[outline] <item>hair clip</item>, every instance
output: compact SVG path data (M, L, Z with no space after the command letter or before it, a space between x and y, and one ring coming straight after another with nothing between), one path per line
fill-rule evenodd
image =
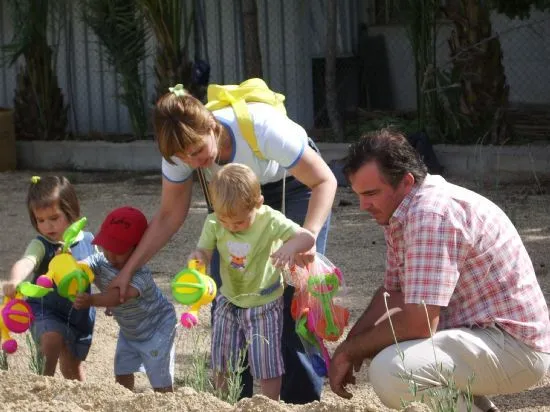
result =
M186 92L183 85L182 84L178 84L173 87L169 87L169 91L173 93L178 97L182 97L186 95Z
M39 176L32 176L31 179L31 183L36 184L40 181L41 177Z

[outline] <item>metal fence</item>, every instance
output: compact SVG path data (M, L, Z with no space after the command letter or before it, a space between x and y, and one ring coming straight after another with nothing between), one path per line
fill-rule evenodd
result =
M514 126L515 136L523 140L547 139L550 135L550 78L548 68L550 64L550 13L533 11L529 20L510 19L503 15L492 13L491 18L493 33L499 37L502 53L502 61L509 90L509 103L508 116L509 124ZM376 24L368 27L368 33L365 37L365 52L367 87L367 110L414 110L416 106L415 73L412 52L405 28L401 25L389 22L391 24ZM441 19L437 43L437 62L439 69L452 70L448 40L453 30L452 23Z
M385 25L369 16L375 1L379 15L381 0L342 0L338 3L338 36L337 81L339 106L343 115L359 107L369 110L414 110L416 105L415 76L412 52L404 27L388 18ZM285 94L288 114L307 128L328 126L324 94L324 64L326 28L326 0L258 0L258 17L264 77L271 88ZM63 30L59 33L52 33L52 39L59 37L56 47L59 84L69 105L69 129L75 134L129 134L131 129L128 113L118 98L119 80L112 67L107 64L102 50L91 30L82 22L76 2L70 2ZM507 80L510 87L510 102L514 105L550 106L550 83L547 76L550 63L550 14L534 12L528 21L511 20L495 13L492 18L494 31L500 35ZM235 83L244 80L244 38L240 0L205 0L205 47L199 50L201 57L207 57L211 66L210 81L214 83ZM0 72L0 106L13 106L16 67L1 67ZM10 43L14 29L6 0L0 0L0 46ZM154 52L141 64L145 83L144 96L151 105L154 92ZM441 66L449 63L447 39L453 27L447 25L439 32L438 57ZM187 17L191 12L193 0L185 0ZM148 45L153 52L155 45L152 41ZM192 47L191 58L196 54Z
M324 55L325 24L324 1L258 0L259 34L265 78L271 88L285 94L288 113L294 119L308 127L314 120L312 61ZM62 31L52 34L52 42L57 52L57 73L60 86L69 105L69 128L75 134L125 134L132 132L127 110L118 99L119 79L113 68L107 64L104 53L96 37L83 21L76 2L71 0ZM205 32L206 47L198 51L201 58L207 58L211 66L210 81L214 83L237 83L244 80L244 70L242 12L240 0L205 0L203 4L205 12ZM339 18L338 48L340 56L352 56L357 41L358 0L346 0L338 2ZM0 106L12 106L15 86L16 66L0 68ZM147 102L151 103L154 93L154 44L151 40L147 46L151 52L142 65L142 73L145 84L144 95ZM15 28L10 17L8 1L0 0L0 46L10 43ZM184 13L187 20L192 8L193 0L186 0ZM191 44L190 57L196 56Z

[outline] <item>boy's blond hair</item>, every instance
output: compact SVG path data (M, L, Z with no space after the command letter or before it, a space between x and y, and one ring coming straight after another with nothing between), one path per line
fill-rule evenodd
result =
M217 142L221 133L222 127L212 114L199 100L192 96L189 92L185 91L184 95L177 95L173 92L169 92L160 97L157 102L153 111L153 124L156 138L159 150L165 160L172 164L171 157L180 152L184 152L190 147L205 144L205 139L212 130Z
M209 185L209 190L212 202L212 206L216 214L228 217L234 217L240 215L244 212L248 212L261 205L261 189L259 181L255 173L246 165L235 163L231 163L221 168L215 175Z

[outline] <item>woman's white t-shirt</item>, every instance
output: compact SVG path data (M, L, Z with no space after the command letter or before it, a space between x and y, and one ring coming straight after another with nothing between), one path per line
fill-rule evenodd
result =
M290 169L300 160L308 142L307 132L299 125L278 111L273 106L263 103L249 103L248 108L253 121L258 147L265 159L261 159L256 156L242 135L233 110L230 106L213 112L214 116L228 129L232 142L233 151L229 162L245 164L253 170L262 185L268 183L279 181L284 177L285 169ZM162 175L171 182L185 182L192 174L193 168L174 155L171 159L174 165L162 158ZM205 170L207 181L221 166L214 164Z

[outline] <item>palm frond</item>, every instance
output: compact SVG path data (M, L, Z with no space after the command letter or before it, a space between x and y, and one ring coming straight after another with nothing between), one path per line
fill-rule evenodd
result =
M62 13L66 0L49 1L45 0L9 0L12 21L17 28L11 42L3 48L5 59L0 63L11 66L22 59L24 64L18 69L14 102L15 109L14 120L17 136L23 139L57 139L64 138L67 125L67 107L63 101L63 95L58 83L56 71L56 49L55 38L53 46L48 34L59 35L63 18Z
M183 82L188 88L191 78L191 62L188 57L189 42L193 25L193 13L190 13L189 20L185 22L185 2L178 0L137 0L145 18L149 29L154 36L157 44L155 67L157 95L165 93L168 87L173 84Z
M146 48L147 34L143 22L142 16L140 13L135 0L83 0L83 18L86 24L91 28L107 51L107 58L109 63L116 67L124 66L131 62L142 61L146 56L147 52Z
M6 61L2 64L12 65L21 57L30 51L37 40L42 41L46 39L48 19L43 17L48 15L48 1L18 0L9 0L8 4L11 14L11 18L17 28L14 32L12 40L9 44L3 47Z
M93 31L106 51L106 60L108 64L112 65L121 77L121 90L119 94L122 103L127 107L135 136L141 138L145 137L147 130L147 117L143 93L143 82L139 67L141 63L146 57L148 52L146 46L148 38L148 34L145 28L143 15L137 0L80 0L83 7L83 20Z

